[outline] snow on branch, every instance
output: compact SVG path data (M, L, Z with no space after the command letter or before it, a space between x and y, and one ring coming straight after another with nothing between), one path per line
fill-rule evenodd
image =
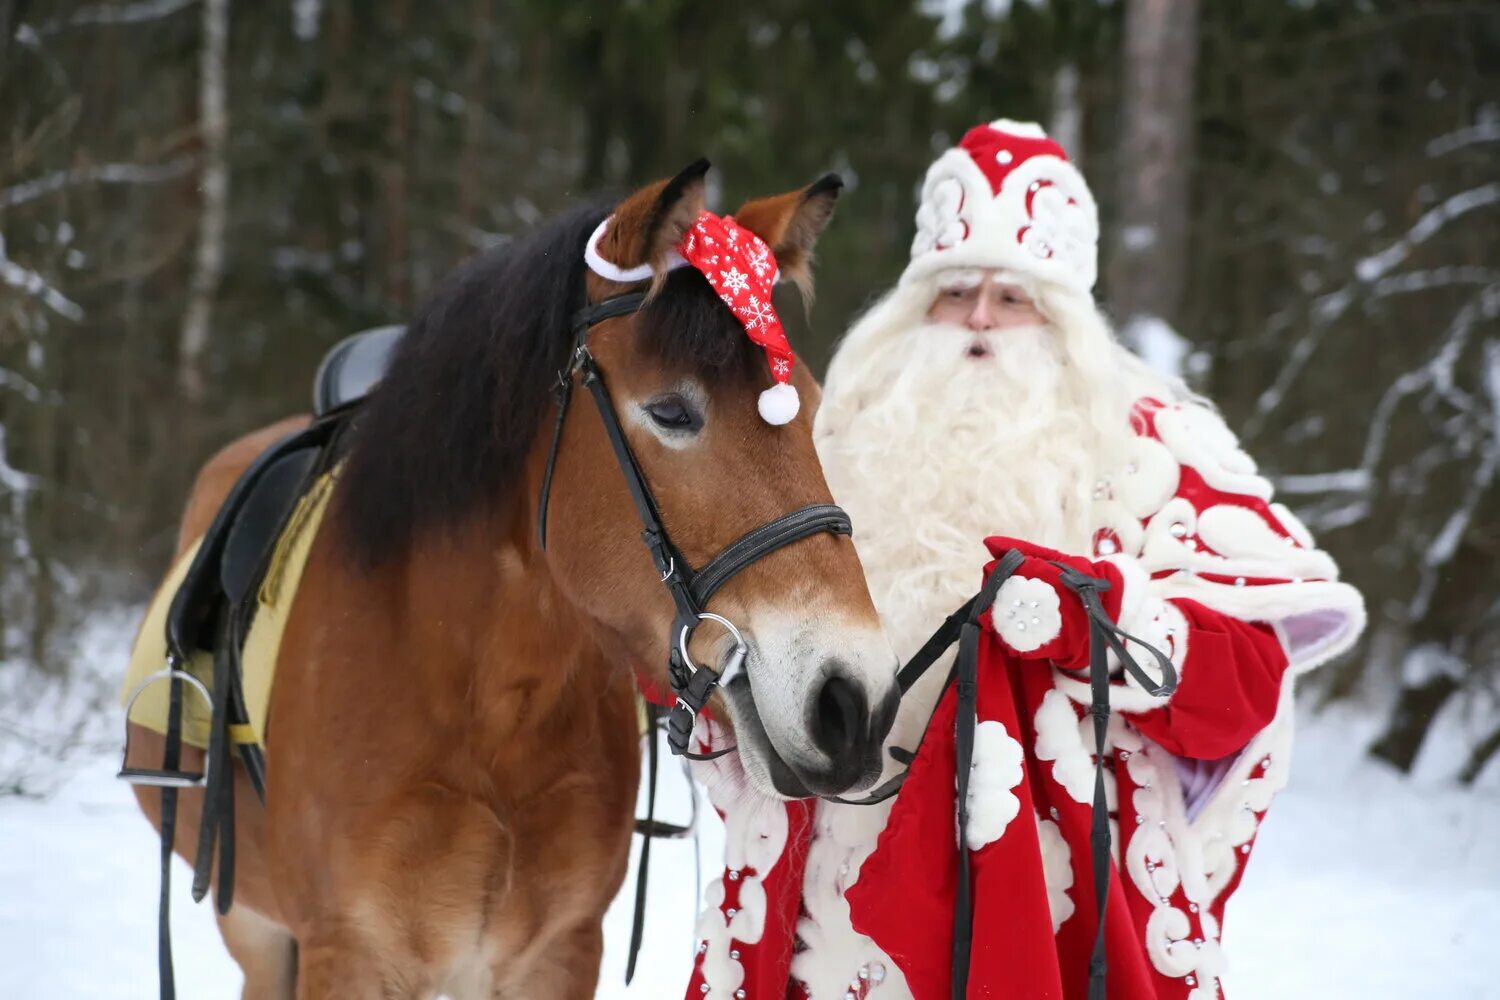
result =
M0 388L8 389L17 393L28 402L41 402L46 394L42 389L32 382L15 372L5 368L0 368Z
M1500 271L1474 265L1449 265L1431 269L1406 272L1379 279L1371 293L1378 298L1426 291L1442 287L1461 285L1484 285L1500 283Z
M1371 428L1360 467L1371 477L1383 455L1395 409L1405 398L1430 388L1442 392L1452 386L1454 366L1473 329L1481 319L1493 319L1500 311L1500 285L1490 285L1474 296L1453 319L1437 352L1422 366L1404 373L1391 384L1377 405L1371 417ZM1500 443L1500 427L1494 438Z
M82 307L69 299L51 285L38 273L13 262L5 255L5 238L0 234L0 282L25 292L41 300L44 304L63 317L76 321L81 320L84 314Z
M1485 142L1500 141L1500 119L1484 122L1448 133L1430 141L1425 149L1428 157L1438 157L1468 146Z
M1297 495L1320 494L1339 492L1352 492L1361 493L1370 490L1371 476L1369 470L1358 468L1323 473L1282 475L1275 479L1277 493Z
M1383 251L1359 261L1355 268L1356 277L1362 282L1369 283L1379 280L1407 258L1414 248L1432 237L1447 223L1470 212L1500 201L1500 182L1494 182L1452 196L1422 215L1405 235Z
M194 162L193 157L180 157L167 163L153 164L114 163L54 171L4 189L0 189L0 207L12 207L71 186L92 183L125 184L148 184L165 182L182 176L190 170Z
M55 32L65 27L135 23L165 18L191 6L199 0L137 0L137 2L118 4L100 4L81 8L65 21L55 21L42 26L40 30L43 34Z
M5 425L0 424L0 486L12 492L17 498L30 493L37 485L37 477L16 469L9 463Z
M1493 273L1485 268L1448 266L1396 276L1389 273L1409 257L1412 251L1456 218L1500 201L1500 182L1494 182L1452 196L1422 215L1406 234L1384 250L1359 260L1354 269L1354 279L1340 288L1319 297L1311 306L1311 325L1305 334L1292 346L1285 363L1273 381L1256 400L1256 411L1244 424L1245 439L1252 440L1260 433L1271 413L1277 409L1322 342L1330 327L1357 301L1360 289L1372 286L1371 293L1377 297L1452 284L1489 284Z

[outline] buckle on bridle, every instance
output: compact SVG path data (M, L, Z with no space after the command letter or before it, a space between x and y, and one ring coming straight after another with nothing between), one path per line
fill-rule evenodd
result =
M699 621L711 620L721 625L733 638L735 646L724 668L717 672L708 667L694 663L688 651L688 640L697 627L696 622L683 625L679 634L678 647L682 662L689 672L690 676L694 676L701 670L706 670L715 676L715 685L726 683L742 668L748 653L748 645L739 629L725 617L711 612L700 612L697 617Z

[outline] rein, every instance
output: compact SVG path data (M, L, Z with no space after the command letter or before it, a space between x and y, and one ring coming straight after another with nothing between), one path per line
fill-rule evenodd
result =
M560 372L553 388L557 403L557 417L543 475L538 504L538 531L541 548L547 548L548 512L553 475L576 376L592 396L642 526L641 537L677 611L668 636L668 678L676 700L666 719L668 742L672 754L694 760L712 760L735 749L730 747L702 754L689 750L696 719L718 686L729 681L743 666L749 648L739 629L725 617L705 611L710 599L723 585L752 564L787 545L822 532L850 536L853 528L846 512L832 504L806 504L753 529L728 545L696 571L670 538L654 496L628 442L601 371L586 342L590 329L600 322L638 312L646 302L646 292L632 292L580 308L573 316L573 346L569 366ZM690 637L708 619L720 624L736 642L723 671L694 663L686 651Z
M1174 692L1179 679L1171 660L1155 647L1119 628L1110 618L1098 595L1111 584L1060 563L1054 563L1061 571L1060 582L1078 598L1089 619L1089 671L1091 699L1087 714L1092 717L1096 749L1090 835L1091 864L1097 912L1097 932L1090 960L1088 1000L1106 1000L1107 967L1105 921L1111 871L1112 845L1105 781L1104 748L1111 711L1109 652L1113 652L1126 672L1155 698ZM973 908L969 852L964 846L962 833L968 824L968 793L977 719L979 620L992 604L1000 587L1025 562L1021 551L1012 548L998 561L977 594L951 614L900 671L896 680L902 697L956 641L960 646L948 683L956 683L958 705L955 724L956 812L960 869L956 892L951 961L951 997L960 1000L967 995L973 928ZM849 805L873 805L896 795L908 774L903 771L864 798L850 800L830 796L831 801ZM1145 672L1127 650L1127 641L1140 646L1154 657L1161 674L1159 682ZM916 753L893 747L889 751L894 758L909 765Z

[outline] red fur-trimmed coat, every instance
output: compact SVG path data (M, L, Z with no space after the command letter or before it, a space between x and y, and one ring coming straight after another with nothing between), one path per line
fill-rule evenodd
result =
M1123 628L1169 653L1181 677L1174 695L1155 699L1128 677L1114 681L1106 763L1114 852L1107 920L1110 996L1116 1000L1214 1000L1225 965L1219 942L1225 904L1240 880L1261 819L1290 767L1291 678L1348 648L1364 625L1363 602L1290 512L1271 501L1271 489L1217 415L1202 406L1143 400L1134 408L1134 446L1096 492L1092 569L1113 582L1106 604ZM958 858L954 794L954 693L950 688L938 704L904 787L890 809L769 801L749 789L732 755L695 768L727 823L726 871L710 888L688 998L946 999ZM1066 594L1052 602L1049 583L1023 565L987 617L979 654L978 723L967 836L975 899L969 997L1083 998L1096 925L1088 833L1095 758L1086 677L1057 663L1078 653L1085 625Z

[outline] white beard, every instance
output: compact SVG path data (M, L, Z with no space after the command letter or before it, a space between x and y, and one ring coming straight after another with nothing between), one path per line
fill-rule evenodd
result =
M1094 485L1130 436L1130 405L1144 393L1170 400L1177 392L1116 343L1091 301L1034 289L1050 325L980 333L921 321L934 289L903 284L876 305L850 331L829 369L813 433L831 493L853 521L853 537L881 620L901 660L909 658L952 611L978 591L989 554L983 542L991 535L1007 535L1080 555L1091 555ZM806 948L792 958L792 975L804 982L814 1000L843 998L859 969L883 969L889 976L879 996L910 997L899 968L870 940L853 930L842 888L857 879L895 802L864 807L820 803L801 892L805 912L797 931ZM947 677L951 651L904 698L888 744L915 751ZM989 357L968 357L976 341L989 348ZM888 759L882 784L902 768Z
M1130 436L1129 405L1143 393L1170 399L1174 392L1114 342L1092 302L1035 296L1053 324L982 334L921 321L934 292L922 286L900 286L854 326L831 366L813 432L831 492L854 521L854 538L882 624L904 663L948 615L978 590L989 555L982 540L1003 534L1077 554L1091 554L1091 506L1096 480ZM889 976L879 996L910 996L899 967L870 940L853 929L843 893L873 849L894 799L870 807L819 803L814 837L808 853L799 936L807 947L793 958L792 971L818 1000L843 998L860 968L882 968ZM953 656L951 650L905 697L889 743L914 751L930 718ZM967 356L977 340L989 350L988 358ZM882 783L902 767L889 759Z
M927 290L900 288L856 324L830 370L815 428L815 439L832 495L852 516L854 538L882 624L904 663L946 617L978 590L989 555L982 542L988 536L1005 535L1076 554L1092 554L1092 498L1098 477L1129 436L1129 406L1143 389L1139 362L1118 347L1090 302L1081 314L1070 300L1053 306L1071 322L984 332L908 319L932 299ZM904 700L892 741L910 750L919 738L948 670L940 662ZM981 344L989 356L969 356Z
M868 401L844 426L827 427L820 417L818 446L831 492L850 514L875 603L899 655L909 657L944 617L977 590L988 555L982 540L991 535L1008 535L1067 551L1082 552L1088 540L1088 507L1095 479L1093 436L1051 329L1039 326L982 334L944 325L924 325L876 348L881 357L863 359L866 365L893 373L888 386L861 386ZM988 347L989 357L967 356L976 341ZM825 398L824 407L838 408L838 401Z

